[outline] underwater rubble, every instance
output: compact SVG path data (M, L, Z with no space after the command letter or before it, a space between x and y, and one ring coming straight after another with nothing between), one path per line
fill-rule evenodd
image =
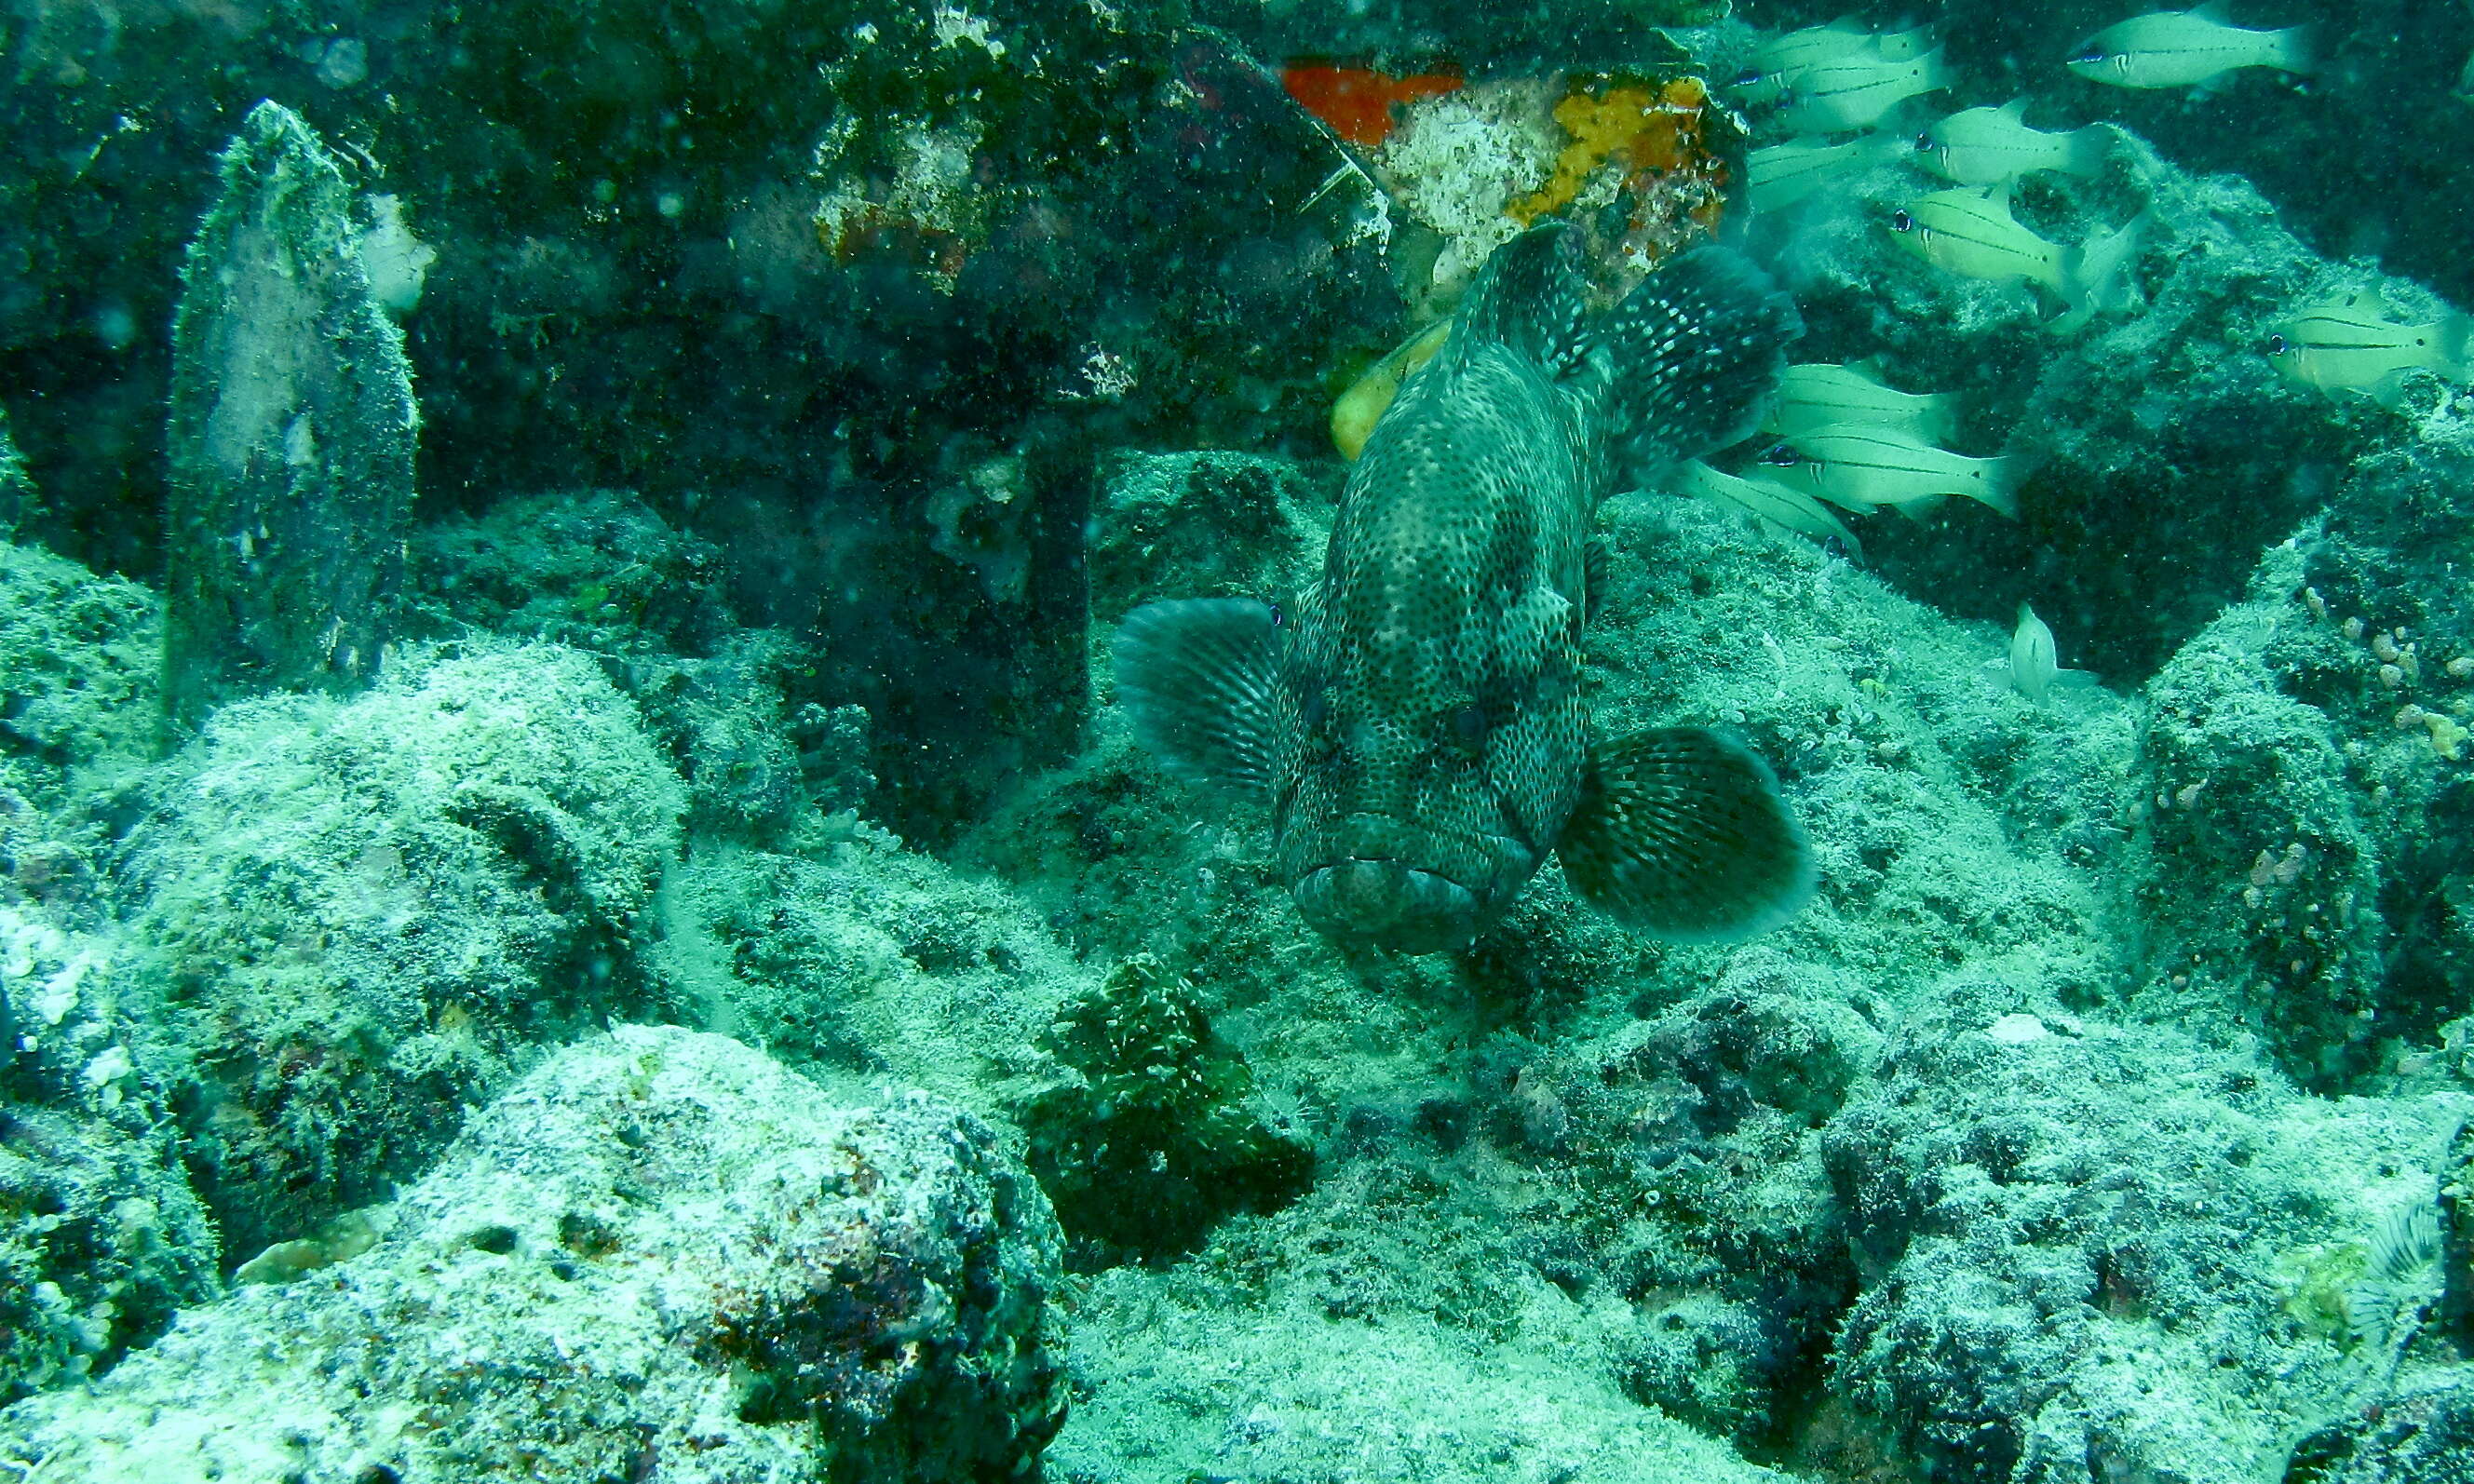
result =
M1015 1476L1032 1467L1063 1406L1050 1306L1058 1243L1053 1218L985 1125L923 1094L863 1110L841 1106L741 1042L674 1028L620 1027L564 1048L517 1083L345 1251L304 1254L184 1315L175 1330L89 1393L51 1391L0 1421L0 1468L94 1482L292 1477L428 1481L523 1472L560 1478L959 1480Z
M2448 213L2474 14L2454 7L2020 15L1958 0L1918 16L1628 0L1528 10L1322 4L598 4L560 12L36 8L5 33L21 161L0 175L0 1480L1061 1480L2459 1484L2474 1469L2474 321ZM1770 265L1806 325L1758 434L1601 507L1581 594L1594 732L1706 723L1765 759L1818 873L1811 901L1753 943L1670 941L1617 926L1550 866L1466 951L1401 954L1316 933L1260 820L1174 780L1128 727L1108 656L1127 614L1158 598L1292 600L1311 589L1355 459L1499 246L1559 219L1600 302L1711 235Z

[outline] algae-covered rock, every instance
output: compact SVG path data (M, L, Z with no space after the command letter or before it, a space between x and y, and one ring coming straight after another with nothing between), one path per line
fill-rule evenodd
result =
M1295 1198L1312 1179L1313 1148L1295 1134L1270 1126L1249 1101L1254 1082L1241 1055L1216 1038L1188 987L1146 957L1121 962L1103 983L1069 1001L1047 1034L1049 1049L1080 1078L1034 1098L1018 1114L1030 1137L1030 1158L1069 1233L1089 1256L1106 1259L1127 1253L1157 1260L1188 1249L1230 1212L1274 1209Z
M12 535L34 510L36 491L24 467L23 458L11 436L5 411L0 411L0 540Z
M2287 1477L2315 1484L2467 1484L2474 1479L2474 1365L2432 1366L2407 1379L2376 1407L2368 1408L2342 1426L2316 1436L2297 1450L2296 1469Z
M738 1042L681 1030L620 1026L555 1055L474 1117L440 1163L396 1201L383 1237L362 1253L289 1283L257 1284L188 1314L172 1333L88 1393L37 1398L0 1416L0 1467L45 1468L92 1484L288 1478L434 1484L519 1474L568 1479L918 1484L1032 1476L1065 1403L1050 1295L1058 1279L1056 1228L1039 1192L981 1122L921 1094L867 1107L842 1105Z
M28 1105L0 1102L0 1406L26 1395L102 1375L129 1351L160 1334L180 1307L205 1301L216 1293L214 1230L186 1181L171 1140L163 1131L135 1131L97 1117Z
M38 548L0 541L0 905L24 902L66 924L91 925L106 911L111 790L152 757L159 729L160 604L157 596L133 583L100 575ZM7 1001L25 985L0 983L0 1065L9 1059Z
M2328 716L2285 693L2261 653L2268 627L2294 615L2274 588L2300 573L2294 551L2287 548L2256 601L2230 612L2184 647L2147 688L2131 879L2149 981L2143 996L2191 1025L2211 1017L2258 1026L2289 1071L2308 1083L2331 1085L2359 1071L2378 999L2382 851L2365 827L2364 798Z
M116 950L94 904L64 876L44 876L65 859L83 862L86 841L64 832L37 841L20 800L0 836L12 874L0 884L0 1406L30 1393L89 1380L162 1331L177 1309L217 1294L218 1232L189 1181L170 1107L168 1083L142 1051L148 1037L115 990L109 968ZM136 731L151 730L152 716L139 717Z
M1094 618L1113 623L1137 603L1159 597L1242 596L1283 601L1318 572L1328 529L1329 506L1302 469L1286 461L1241 453L1206 452L1126 455L1111 468L1094 511L1088 552Z
M729 571L716 545L677 527L638 499L612 490L514 497L477 517L453 519L418 531L411 542L407 631L439 639L477 630L570 645L603 658L606 672L644 712L647 727L675 762L689 789L689 830L771 845L826 816L870 805L869 717L861 708L813 694L814 650L788 633L743 625L729 594Z
M137 584L101 575L36 547L0 543L0 787L18 796L28 811L58 812L80 784L98 783L150 756L156 728L151 703L159 693L160 599ZM13 809L0 818L0 839L6 839L17 822Z
M2418 441L2363 461L2317 516L2260 561L2245 596L2185 646L2150 684L2131 811L2138 822L2127 877L2144 950L2139 1003L2192 1024L2228 1020L2261 1029L2288 1072L2308 1084L2336 1088L2410 1063L2409 1046L2429 1046L2474 1006L2474 856L2464 825L2473 816L2474 601L2452 567L2474 528L2462 493L2474 474L2474 436L2460 424L2434 424Z
M1890 1045L1876 1086L1824 1130L1822 1146L1864 1287L1835 1341L1832 1391L1893 1427L1902 1447L1938 1477L1991 1480L2170 1477L2209 1484L2278 1477L2294 1440L2375 1398L2385 1375L2383 1347L2297 1326L2287 1305L2292 1253L2337 1238L2366 1239L2392 1208L2433 1201L2435 1167L2466 1108L2462 1097L2331 1104L2299 1095L2253 1058L2155 1028L2129 1030L2019 1010L2008 986L1980 981L1947 984L1936 1007L1911 1017Z
M1222 1285L1224 1275L1204 1262L1172 1275L1122 1267L1090 1280L1086 1316L1078 1320L1072 1364L1082 1396L1050 1453L1050 1478L1104 1484L1143 1484L1161 1479L1349 1480L1353 1484L1784 1484L1794 1476L1749 1461L1725 1444L1629 1398L1591 1362L1601 1349L1603 1307L1566 1296L1532 1273L1513 1272L1493 1316L1525 1331L1516 1343L1473 1343L1467 1331L1439 1323L1330 1316L1304 1302L1244 1303Z
M381 1195L452 1138L463 1107L485 1100L544 1042L660 1005L635 957L654 885L677 848L683 791L627 703L588 657L559 646L468 644L407 653L376 689L352 701L308 694L272 696L227 707L147 784L149 813L129 840L137 951L126 972L158 1026L158 1057L186 1083L183 1112L196 1162L236 1260Z
M1092 979L1012 894L901 848L885 832L845 815L815 831L803 857L728 844L703 844L671 875L661 896L665 937L656 958L678 998L709 1008L711 1019L813 1077L926 1089L991 1116L1054 1081L1054 1067L1034 1045L1061 1001Z
M31 1392L92 1378L162 1330L178 1308L216 1294L217 1233L187 1180L164 1100L164 1084L132 1057L133 1026L114 1003L102 968L110 949L104 939L61 925L36 905L0 904L0 1406Z
M167 547L166 703L175 720L192 725L219 702L271 688L354 689L376 672L394 628L413 488L414 433L420 420L400 334L371 289L348 191L336 160L300 116L270 101L255 108L222 160L222 194L190 248L174 338Z

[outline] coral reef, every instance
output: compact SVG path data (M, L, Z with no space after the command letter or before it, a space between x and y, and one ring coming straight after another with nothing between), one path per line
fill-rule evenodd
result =
M931 1481L1018 1477L1031 1469L1064 1404L1052 1312L1059 1240L1044 1199L981 1123L922 1095L864 1108L839 1105L741 1044L681 1030L621 1026L553 1056L473 1118L442 1161L396 1200L374 1247L309 1278L249 1287L188 1315L175 1331L88 1393L50 1393L0 1416L0 1466L65 1472L95 1484L291 1476L426 1483L518 1472L570 1479Z
M2084 86L2062 63L2094 16L1951 1L1894 34L1792 0L1734 19L1701 0L1594 0L1533 9L1283 0L360 6L31 5L0 32L13 167L1 172L0 708L0 1475L352 1481L999 1478L2072 1484L2459 1484L2474 1434L2474 411L2461 364L2462 112L2446 91L2474 40L2474 10L2381 0L2321 16L2324 69L2306 92L2250 69L2209 97ZM1291 599L1320 561L1341 481L1327 414L1361 437L1471 271L1527 217L1566 215L1610 280L1713 228L1778 273L1809 327L1770 429L1689 475L1794 527L1649 489L1600 510L1582 636L1592 733L1706 724L1770 757L1821 875L1810 905L1753 945L1675 944L1614 926L1551 868L1466 953L1397 956L1310 932L1256 823L1176 784L1128 740L1104 658L1128 610L1162 595ZM1827 427L1886 417L1994 497L1873 485L1843 522L1801 499ZM2296 353L2343 303L2368 304L2387 362L2342 377ZM1833 100L1779 59L1801 46L1875 80ZM1950 154L1959 136L2046 161L2015 177Z

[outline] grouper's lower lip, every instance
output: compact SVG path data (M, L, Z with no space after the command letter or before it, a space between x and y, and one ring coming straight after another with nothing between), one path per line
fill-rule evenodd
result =
M1296 883L1292 892L1301 913L1327 934L1408 953L1433 952L1467 946L1484 923L1479 899L1470 889L1436 873L1388 860L1351 859L1313 869Z

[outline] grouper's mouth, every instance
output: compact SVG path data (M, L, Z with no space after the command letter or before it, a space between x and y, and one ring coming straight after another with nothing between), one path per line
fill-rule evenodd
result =
M1326 934L1413 955L1466 947L1490 919L1476 892L1442 875L1394 860L1350 858L1311 869L1293 886L1293 896L1301 913Z

